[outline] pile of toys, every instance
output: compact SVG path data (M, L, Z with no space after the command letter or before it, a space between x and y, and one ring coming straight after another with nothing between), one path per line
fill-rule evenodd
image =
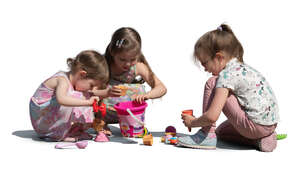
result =
M165 135L161 137L161 142L166 144L170 144L177 145L178 141L176 134L176 128L172 126L168 126L165 130Z

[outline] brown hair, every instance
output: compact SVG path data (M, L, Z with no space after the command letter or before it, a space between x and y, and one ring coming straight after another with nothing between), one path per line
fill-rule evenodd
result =
M148 84L152 87L154 87L154 74L147 61L141 51L141 38L137 31L132 28L128 27L124 27L115 31L113 35L112 36L111 41L107 47L106 49L105 56L107 62L109 66L114 62L114 55L117 54L129 52L133 52L137 54L138 56L137 61L142 63L146 65L149 70L150 74L149 77L150 83ZM145 82L144 80L139 80L141 81L135 81L132 83L141 83L141 84Z
M74 59L72 58L68 58L67 61L68 66L71 72L72 75L81 69L87 72L86 78L94 79L95 80L99 80L102 84L102 88L105 88L107 84L109 79L109 75L108 66L104 56L97 52L92 50L87 50L79 53Z
M243 63L243 48L241 44L234 34L232 30L229 26L225 24L221 24L217 29L212 31L208 32L199 38L199 39L196 43L194 49L194 56L195 60L198 60L198 57L202 54L209 56L213 59L215 56L217 52L223 51L230 55L230 57L236 57L239 61Z

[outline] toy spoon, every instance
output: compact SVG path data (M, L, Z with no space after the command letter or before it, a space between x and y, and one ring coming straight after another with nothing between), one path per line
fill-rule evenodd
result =
M55 146L56 149L63 149L70 146L75 146L80 149L85 149L88 144L88 141L79 141L75 143L60 143L56 145Z

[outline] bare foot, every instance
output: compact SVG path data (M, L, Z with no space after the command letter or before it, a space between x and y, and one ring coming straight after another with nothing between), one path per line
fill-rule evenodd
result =
M82 133L78 136L78 140L89 140L93 139L93 136L88 133L84 131L82 131Z
M66 137L66 138L62 140L65 142L76 142L78 139L74 137Z

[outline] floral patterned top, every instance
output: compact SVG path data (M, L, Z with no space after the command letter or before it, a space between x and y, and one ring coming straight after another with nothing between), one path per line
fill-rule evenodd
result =
M227 63L225 68L219 73L219 76L217 81L216 88L226 88L230 89L237 98L241 106L247 115L249 119L258 124L265 125L271 125L275 124L279 121L278 104L274 93L269 84L263 76L257 71L248 65L238 62L237 58L233 58Z
M131 83L135 80L136 76L136 65L135 65L131 67L130 67L129 71L123 73L123 74L116 76L112 76L109 81L109 85L117 85L127 83L131 84L129 83Z
M112 76L109 81L109 86L119 85L123 85L127 87L128 87L128 89L125 96L115 97L110 97L106 98L103 100L105 104L109 107L113 107L116 104L120 102L129 101L131 101L134 96L140 94L146 94L145 87L143 84L137 84L133 83L136 77L137 77L136 72L136 64L129 69L129 71L125 72L120 75L116 76Z

